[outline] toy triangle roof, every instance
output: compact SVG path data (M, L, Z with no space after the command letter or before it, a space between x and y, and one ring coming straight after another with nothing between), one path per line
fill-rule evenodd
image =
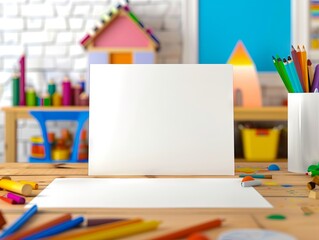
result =
M242 41L239 40L236 45L228 61L229 64L238 65L254 65L254 63L249 54Z
M157 51L160 49L160 43L158 39L154 34L150 28L146 28L145 26L136 16L130 9L127 3L126 5L119 4L117 6L112 8L109 12L104 13L98 23L91 32L85 35L80 42L80 44L86 48L90 43L94 42L97 37L110 25L121 15L126 15L141 31L150 41L154 47Z

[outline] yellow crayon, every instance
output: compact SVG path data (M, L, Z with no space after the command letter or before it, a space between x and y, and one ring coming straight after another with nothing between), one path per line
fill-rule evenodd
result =
M20 180L19 182L23 184L27 184L31 185L33 190L37 190L38 188L38 184L36 182L30 181Z
M7 179L1 179L0 182L0 188L4 189L5 190L13 192L26 196L30 196L32 192L32 186L28 184L23 184L19 182L17 182Z
M146 221L148 222L143 221L145 222L136 223L119 227L110 229L103 230L96 232L88 234L84 234L81 236L72 239L75 240L84 240L88 239L103 240L115 239L124 237L141 233L157 229L160 223L159 221Z

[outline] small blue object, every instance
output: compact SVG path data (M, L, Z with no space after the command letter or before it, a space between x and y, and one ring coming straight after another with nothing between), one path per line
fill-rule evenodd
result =
M14 233L24 225L37 211L37 205L33 205L32 207L25 212L23 214L19 219L8 228L4 230L3 231L1 235L0 234L0 239L2 239Z
M24 240L33 240L46 238L63 232L73 228L77 226L83 222L84 220L84 218L83 217L79 217L72 220L70 220L54 226L48 229L46 229L42 231L29 236L25 238L22 239Z
M271 171L279 171L280 169L280 167L279 166L275 164L272 164L268 166L268 170Z
M294 185L288 184L283 184L280 186L287 188L292 187Z

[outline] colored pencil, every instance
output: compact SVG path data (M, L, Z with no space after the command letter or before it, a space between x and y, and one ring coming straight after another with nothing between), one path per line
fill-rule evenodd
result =
M96 226L104 224L108 224L120 221L124 221L128 219L118 218L96 218L94 219L87 219L87 226L89 227Z
M293 92L298 92L298 90L294 80L292 72L288 64L288 62L284 57L283 59L284 67L288 76L288 78L291 83L293 90Z
M319 63L317 66L316 64L315 70L313 83L311 87L311 91L314 92L315 92L316 87L318 90L319 86Z
M299 80L303 89L303 92L305 92L304 81L303 82L303 77L301 69L301 67L299 59L297 55L297 52L293 46L292 45L291 53L295 67L299 78Z
M219 227L221 226L222 222L222 220L220 219L217 219L203 223L187 228L179 230L178 231L162 235L158 237L152 238L152 240L172 240L182 238L184 238L196 232L199 232L214 228Z
M100 231L104 231L128 225L137 223L142 222L142 219L131 219L129 220L121 221L112 223L108 223L101 225L84 229L73 233L73 232L68 233L60 234L49 239L52 240L57 240L62 239L66 240L71 239L87 239L88 234L92 234Z
M301 67L303 75L305 87L305 92L309 92L309 82L308 77L307 60L307 55L304 45L301 51L301 59L302 59L301 61L302 67Z
M64 215L44 223L40 225L30 229L22 231L19 231L7 237L6 240L17 240L28 237L39 232L50 228L61 223L71 220L71 214L64 214Z
M57 225L53 226L52 227L41 231L37 233L31 235L25 238L22 239L24 240L33 240L38 239L47 238L51 236L56 235L63 232L71 229L81 224L84 220L84 219L85 218L81 217L74 218L76 219L66 221Z
M302 93L303 91L302 86L301 86L299 78L295 68L295 66L293 62L293 61L289 55L288 58L287 62L289 70L290 70L293 82L296 88L296 92Z
M272 179L272 175L268 175L256 174L240 174L239 177L243 177L250 176L254 178L261 178L268 179Z
M309 81L310 84L309 89L311 89L312 83L313 85L314 73L314 68L312 63L310 59L308 59L307 62L308 69Z
M1 235L0 234L0 239L1 239L10 235L17 231L20 228L34 215L37 211L38 210L37 205L33 205L32 207L27 210L27 211L22 214L20 218L9 227L4 230L3 231Z
M146 222L142 222L126 225L124 226L111 229L105 230L100 231L85 235L86 236L81 236L74 238L71 239L73 240L85 240L89 239L100 240L108 240L121 238L146 232L151 231L157 229L160 223L159 221L148 221Z
M286 86L289 93L293 93L294 92L291 81L290 80L288 76L288 72L287 74L283 61L282 62L281 58L278 58L277 60L279 68L282 73L284 79L285 79L284 81L286 82L287 86Z
M273 56L272 59L273 57L273 62L275 67L281 78L286 88L287 89L288 89L288 85L286 79L283 74L280 67L279 66L277 59Z

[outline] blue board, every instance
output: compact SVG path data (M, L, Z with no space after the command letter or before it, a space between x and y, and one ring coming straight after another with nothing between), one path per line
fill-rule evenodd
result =
M258 71L275 71L272 60L272 55L278 54L286 57L290 54L291 36L291 5L290 0L243 0L245 1L233 0L224 1L220 0L200 0L199 3L199 63L226 63L232 52L238 40L242 40L256 65Z

